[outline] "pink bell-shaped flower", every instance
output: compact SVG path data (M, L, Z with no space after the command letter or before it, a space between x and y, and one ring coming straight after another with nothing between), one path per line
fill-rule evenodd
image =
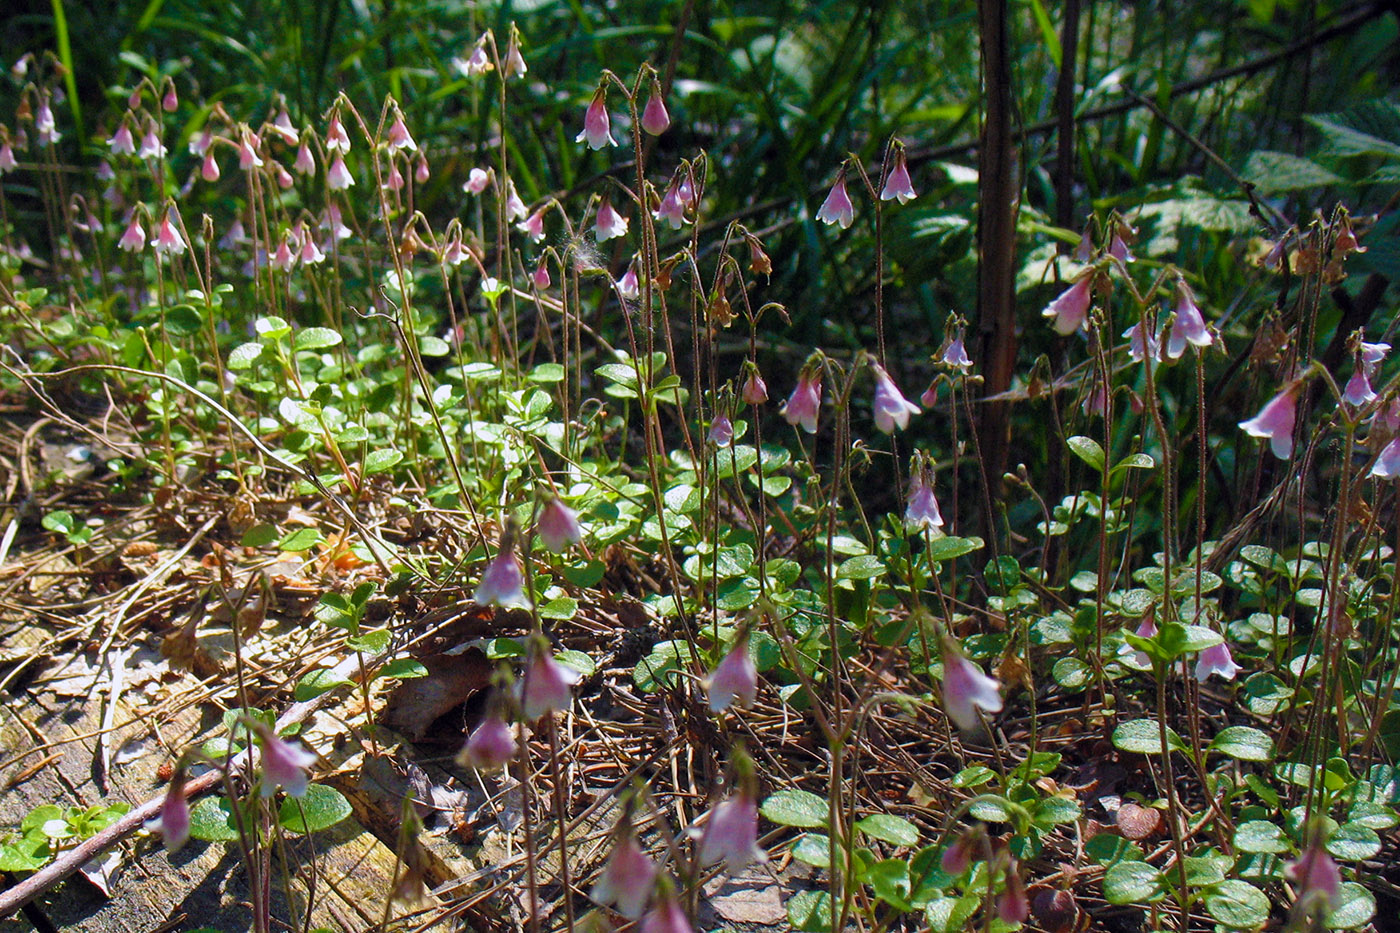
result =
M1341 892L1342 879L1337 865L1325 848L1322 828L1318 826L1310 830L1310 841L1298 857L1285 865L1284 874L1297 887L1297 903L1307 910L1318 905L1326 906L1335 903Z
M926 469L920 468L911 481L905 518L908 524L921 531L927 531L944 526L944 521Z
M901 144L897 149L895 155L895 164L888 176L880 194L881 200L897 199L902 205L917 196L913 188L907 165L907 159L904 148Z
M727 415L721 414L713 418L708 435L708 440L718 448L728 448L733 441L734 431L731 419Z
M214 138L214 131L206 125L200 132L191 137L187 147L190 154L199 157L204 156L212 145Z
M279 739L266 724L256 723L255 728L261 750L261 796L271 797L279 787L292 797L300 797L305 794L309 781L307 770L317 760L317 756L303 746Z
M963 655L955 641L945 636L943 658L943 696L945 712L961 730L968 732L977 730L981 724L979 710L995 714L1003 708L998 681L984 673L981 668Z
M1150 357L1155 361L1162 361L1162 348L1160 338L1156 332L1148 331L1145 340L1140 322L1127 329L1122 336L1129 339L1129 357L1135 362L1141 362Z
M590 148L596 151L608 146L617 145L610 132L610 120L606 104L606 92L601 86L595 92L586 111L583 130L576 136L575 141L582 142L586 140Z
M630 263L625 273L617 283L617 291L622 298L630 301L638 298L641 292L640 285L636 269L636 261Z
M638 933L694 933L694 930L680 904L672 894L666 893L642 919L638 926Z
M62 139L61 134L57 131L55 119L51 108L48 95L44 94L35 112L35 127L40 144L55 145Z
M572 687L581 680L581 675L574 669L557 661L552 657L547 644L541 645L537 642L532 646L530 659L523 675L521 689L521 703L522 715L526 721L532 722L553 711L569 709L572 701Z
M1092 275L1086 274L1077 279L1069 288L1050 303L1042 313L1043 317L1051 319L1055 332L1063 337L1077 332L1084 324L1092 297Z
M542 257L537 265L532 277L532 280L536 288L542 290L549 288L551 284L551 280L546 259Z
M138 252L144 248L146 240L146 233L140 222L139 213L133 212L129 223L118 243L119 248L128 252Z
M331 118L327 131L324 144L327 151L343 153L348 153L350 149L350 141L338 113L334 113Z
M1373 477L1384 479L1392 479L1400 476L1400 435L1389 442L1381 452L1368 474Z
M503 766L516 756L517 746L512 728L505 720L498 710L492 710L473 731L456 758L457 764L479 770L493 770Z
M822 387L819 375L815 372L810 373L804 370L795 389L783 407L782 414L784 418L790 425L799 426L809 434L815 433L817 429L817 422L821 401Z
M964 342L964 337L960 334L949 343L942 356L941 362L945 365L967 372L972 366L973 362L967 353Z
M247 171L262 167L264 163L258 153L259 140L250 128L245 127L242 132L237 146L240 170Z
M532 213L523 221L518 224L517 228L534 242L540 242L545 238L544 217L544 209L542 208Z
M489 171L474 166L469 172L468 179L463 186L464 190L472 194L479 194L483 192L490 183L491 176Z
M1343 393L1343 401L1349 405L1358 408L1372 402L1378 397L1371 386L1364 366L1358 359L1358 364L1345 386Z
M136 150L133 134L126 120L123 120L108 141L109 148L113 155L133 155Z
M970 868L979 847L985 839L986 831L980 823L963 832L944 849L940 857L940 866L943 872L956 878L964 873Z
M577 518L577 513L566 505L557 497L551 497L542 508L536 527L536 534L551 553L561 553L582 540L583 532Z
M1194 669L1194 675L1197 681L1204 683L1211 674L1216 674L1228 681L1233 681L1241 668L1234 661L1227 642L1223 642L1210 646L1201 651Z
M672 229L679 230L685 224L685 212L686 206L679 194L679 181L673 177L660 204L654 214L655 219L667 223Z
M315 160L308 142L303 141L298 148L293 165L294 170L300 175L313 175L316 169Z
M289 146L297 143L299 137L297 131L291 122L288 112L283 108L267 128L285 144Z
M213 151L209 151L205 155L202 161L201 170L201 176L203 180L210 183L217 182L221 176L220 168Z
M3 140L0 144L0 175L7 174L14 171L18 168L18 163L14 153L13 145L7 140Z
M654 136L659 136L669 128L671 120L663 99L657 88L653 88L640 120L640 125L644 131Z
M303 265L317 265L326 259L325 253L316 242L314 237L309 232L304 235L300 252L300 260Z
M418 147L407 128L401 113L396 113L395 118L388 131L387 138L387 147L390 152L403 151L416 151Z
M738 638L734 645L711 673L706 682L710 710L715 713L720 713L736 702L742 708L748 708L756 701L758 686L758 672L749 650L749 636L745 633Z
M1177 303L1167 341L1167 356L1175 360L1182 356L1188 343L1198 348L1210 346L1213 342L1213 338L1188 286L1182 280L1177 286Z
M185 792L186 775L183 767L177 767L164 796L158 816L146 822L145 827L148 831L157 832L162 836L167 852L176 852L189 840L191 819L189 807Z
M529 70L520 48L517 36L513 29L507 46L507 52L503 66L503 74L507 79L523 77Z
M765 402L768 398L766 383L755 369L749 373L741 390L741 397L745 403L756 406Z
M630 818L623 818L627 821L620 825L614 836L614 847L606 865L591 892L592 899L600 904L613 906L623 916L633 920L641 917L653 892L659 868L643 851L630 824Z
M143 136L136 154L138 158L144 160L165 158L167 150L160 138L156 124L151 122Z
M338 152L327 170L326 177L327 187L333 191L345 190L353 186L355 182L345 163L343 156Z
M597 210L595 221L595 240L599 243L605 242L610 239L621 237L627 234L629 221L615 210L608 199L604 198Z
M1381 342L1375 343L1369 343L1362 341L1359 346L1361 361L1367 373L1368 377L1374 375L1376 369L1385 358L1391 348L1390 344Z
M1239 427L1251 436L1269 439L1274 455L1280 459L1287 459L1292 456L1294 445L1293 435L1296 419L1297 387L1296 383L1286 387L1264 406L1255 417L1239 423Z
M998 918L1005 923L1014 924L1023 923L1029 918L1030 906L1026 890L1016 866L1015 860L1011 859L1008 863L1005 875L1005 888L997 895L995 906Z
M389 164L389 174L384 178L383 187L388 190L393 191L400 191L404 186L405 180L396 161L391 160Z
M289 271L295 264L297 251L294 247L295 241L294 235L289 232L280 242L270 261L272 267L281 271Z
M341 210L337 204L333 202L327 205L324 219L321 224L322 228L329 231L332 241L337 242L347 239L352 235L353 231L343 222Z
M523 220L529 215L529 209L519 195L513 180L508 179L506 183L506 212L508 217L513 220Z
M178 98L173 83L166 90L161 103L162 109L167 113L173 113L178 107Z
M182 255L186 249L186 243L171 219L176 210L172 207L167 209L158 228L158 233L153 245L157 255Z
M734 874L753 862L766 860L766 856L757 844L757 806L753 797L746 791L740 790L713 807L702 832L697 853L700 863L707 866L723 861L727 872Z
M414 164L414 178L417 183L422 184L426 183L430 177L429 163L425 154L420 151Z
M494 67L486 51L484 37L477 41L472 51L466 59L454 58L453 66L467 78L476 77L489 73Z
M817 219L823 223L839 225L843 229L849 228L854 221L854 208L846 189L845 171L843 169L817 214Z
M494 605L506 608L529 608L530 603L524 591L523 574L514 552L515 543L514 537L509 531L502 535L501 545L496 555L487 566L473 596L473 600L480 605Z
M896 430L902 430L907 428L910 416L920 412L919 407L906 399L885 370L877 364L872 363L876 380L876 387L874 399L874 415L877 428L884 433L891 434Z

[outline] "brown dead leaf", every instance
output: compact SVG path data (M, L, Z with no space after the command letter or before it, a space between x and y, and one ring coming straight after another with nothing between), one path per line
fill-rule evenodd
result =
M428 676L402 681L391 693L382 716L382 723L417 742L427 737L429 728L439 717L468 700L473 694L489 685L493 667L482 652L474 648L457 655L434 654L417 659L428 669ZM460 742L462 735L440 737L445 741Z
M1121 805L1117 812L1116 823L1125 838L1135 841L1150 837L1159 830L1161 822L1161 812L1154 808L1145 807L1133 802L1126 802Z

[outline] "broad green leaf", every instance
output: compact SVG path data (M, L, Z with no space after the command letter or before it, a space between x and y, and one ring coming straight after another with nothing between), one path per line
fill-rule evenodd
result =
M1204 902L1208 913L1219 923L1233 929L1258 929L1267 921L1270 911L1270 901L1262 891L1246 882L1235 879L1226 879L1214 885L1205 893Z
M388 646L392 633L387 629L376 629L347 639L346 644L349 649L370 654L378 654L383 652Z
M314 528L301 528L286 535L278 544L280 550L288 552L297 552L309 550L323 540L323 536L319 529Z
M340 686L348 684L352 682L337 674L332 670L327 668L312 671L302 677L294 689L294 698L299 702L310 700Z
M862 580L874 578L883 574L886 568L883 562L873 555L862 555L845 560L836 570L835 579L855 579Z
M1096 471L1102 471L1106 461L1103 449L1097 442L1088 437L1080 435L1074 435L1067 440L1067 445L1074 454Z
M191 808L190 821L190 834L192 838L213 842L230 842L238 839L238 833L228 798L211 796L200 800Z
M1264 194L1273 194L1319 187L1335 186L1344 183L1342 178L1314 161L1288 153L1268 150L1261 150L1250 154L1241 176Z
M321 327L304 328L296 334L293 342L295 350L311 350L327 348L339 345L342 341L341 334L329 328Z
M390 470L403 459L403 454L400 450L393 448L382 448L368 452L363 461L363 471L365 475L372 475Z
M888 814L873 814L860 820L855 824L858 829L870 837L896 845L911 847L916 846L919 841L919 830L910 822L900 817Z
M831 854L829 838L825 834L813 833L805 833L793 847L792 852L793 858L806 864L825 869L829 867Z
M315 832L331 827L351 816L353 811L348 801L339 791L326 785L310 784L302 797L288 797L283 801L279 813L279 823L290 832L300 834Z
M247 342L236 347L229 355L227 361L227 367L234 371L248 370L263 352L265 345L259 342Z
M1354 822L1349 822L1339 827L1326 842L1326 850L1339 860L1348 861L1359 861L1372 858L1381 851L1381 840L1375 830Z
M1281 827L1267 821L1253 820L1237 824L1234 840L1235 847L1242 852L1258 854L1262 853L1275 854L1290 852L1292 848Z
M1273 744L1271 738L1260 730L1246 726L1232 726L1221 730L1210 743L1209 749L1243 761L1270 761L1273 755Z
M933 540L926 553L927 559L936 562L954 559L981 549L984 545L984 541L980 537L971 536L967 537L945 536Z
M424 678L429 675L427 668L420 662L411 658L396 658L386 663L378 670L377 677L392 678L403 680Z
M787 916L793 929L807 933L823 933L830 930L832 922L831 897L829 893L811 890L795 892L787 901Z
M1145 754L1159 754L1162 748L1159 724L1155 720L1144 718L1123 723L1115 728L1112 738L1113 744L1121 750ZM1169 750L1184 751L1185 747L1179 736L1168 727L1167 732L1167 746Z
M1119 862L1109 868L1105 874L1103 882L1104 897L1110 903L1120 905L1151 903L1161 899L1165 894L1165 886L1160 871L1152 865L1145 862Z
M762 804L760 810L763 816L772 822L777 824L802 828L814 828L826 826L829 813L828 803L825 799L806 791L790 789L779 791L768 797Z

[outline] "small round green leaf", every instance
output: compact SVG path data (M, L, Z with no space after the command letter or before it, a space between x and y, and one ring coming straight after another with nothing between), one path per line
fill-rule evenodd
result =
M1234 879L1226 879L1212 886L1205 894L1204 901L1207 911L1211 917L1224 926L1237 929L1245 928L1258 929L1269 917L1270 901L1263 892L1246 882Z
M1349 822L1339 827L1326 842L1326 850L1336 858L1345 861L1359 861L1371 858L1381 851L1381 841L1376 831L1356 822Z
M1326 918L1325 924L1328 929L1355 929L1369 922L1375 914L1376 906L1374 895L1361 885L1353 882L1344 882L1341 886L1335 905Z
M311 327L299 331L294 339L294 347L298 350L308 350L321 349L336 346L342 342L342 338L339 333L329 328L321 327Z
M190 834L192 838L213 842L226 842L238 839L238 833L229 802L226 797L204 797L192 807L190 815Z
M365 457L363 464L363 470L366 475L376 474L389 470L403 459L403 453L396 448L383 448L369 452Z
M775 793L766 799L760 808L762 815L773 823L803 828L811 828L824 827L827 823L829 807L825 799L809 792L798 790L783 790Z
M1273 756L1273 744L1271 738L1260 730L1246 726L1231 726L1220 731L1209 745L1210 749L1238 760L1263 762L1271 760Z
M1254 820L1241 823L1236 827L1235 846L1241 852L1256 854L1278 854L1292 851L1291 843L1287 840L1281 827L1266 821Z
M831 898L829 893L810 890L796 892L787 900L787 912L789 921L793 929L807 933L824 933L831 928L832 921Z
M1160 754L1162 748L1159 724L1155 720L1143 718L1126 722L1115 728L1112 738L1113 744L1121 750L1145 754ZM1167 748L1178 751L1184 750L1184 745L1178 735L1172 729L1167 729Z
M351 816L353 811L348 801L340 792L326 785L311 784L301 798L289 797L284 800L279 811L279 823L290 832L304 834L318 831L331 827Z
M873 838L896 845L912 847L919 843L919 831L910 821L888 814L873 814L860 820L855 824L857 829Z
M1166 894L1160 870L1150 864L1138 861L1116 863L1105 874L1103 883L1104 897L1110 903L1120 905L1148 903L1158 901Z

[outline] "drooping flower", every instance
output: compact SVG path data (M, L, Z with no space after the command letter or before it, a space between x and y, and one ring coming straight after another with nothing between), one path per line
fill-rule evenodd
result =
M180 849L189 839L191 818L185 791L186 775L183 767L178 766L168 786L157 817L146 822L145 827L148 831L157 832L162 836L166 849L172 853Z
M214 138L214 133L212 128L206 125L201 131L191 137L187 147L190 154L199 157L204 156L212 145Z
M507 179L506 186L506 215L513 220L523 220L529 215L529 209L519 195L513 180Z
M943 658L943 696L945 712L962 731L974 731L982 725L979 710L995 714L1003 708L998 681L986 675L979 666L964 656L955 641L945 636Z
M144 160L165 158L167 149L160 137L156 124L152 121L148 126L142 138L136 153L137 158Z
M940 857L940 868L947 874L954 877L960 876L971 867L973 858L986 836L986 829L980 824L976 824L963 832L944 849Z
M349 238L353 232L342 220L342 213L338 204L332 202L327 205L321 227L329 231L332 240L337 242Z
M872 364L876 380L876 387L874 399L874 414L877 428L884 433L891 434L896 430L902 430L907 428L910 416L920 412L919 407L906 399L885 370L877 364Z
M352 187L355 183L353 176L349 171L342 155L337 153L326 173L327 187L333 191L344 190Z
M847 193L844 168L817 214L817 219L823 223L839 225L843 229L849 228L854 221L854 207Z
M1194 675L1197 681L1204 683L1211 674L1216 674L1228 681L1233 681L1241 668L1234 661L1227 642L1223 642L1210 646L1201 651L1194 669Z
M418 147L407 127L401 113L396 113L395 118L388 131L387 138L387 147L390 152L403 151L416 151Z
M172 207L167 209L158 228L158 233L153 245L156 253L162 255L182 255L186 249L186 243L177 228L172 222L172 215L176 210Z
M478 40L473 50L466 59L454 58L453 63L454 67L467 78L476 77L490 72L494 67L485 49L485 42L484 37Z
M728 448L732 442L734 435L734 429L730 418L726 415L720 414L713 419L708 433L708 441L719 448Z
M1391 348L1390 344L1381 342L1375 343L1369 343L1362 341L1359 346L1359 351L1362 364L1366 370L1368 377L1374 375L1375 370L1385 358Z
M1392 479L1400 476L1400 435L1389 442L1377 458L1368 475L1384 479Z
M19 167L14 152L12 144L7 139L0 143L0 175L12 172Z
M338 113L334 113L331 118L327 131L324 144L327 151L343 153L348 153L350 149L350 140L345 130Z
M389 172L383 183L384 188L391 191L398 191L403 188L405 181L396 161L390 160L389 165Z
M1310 830L1311 839L1300 855L1285 866L1284 875L1297 886L1297 902L1303 909L1334 904L1340 894L1342 881L1337 865L1325 848L1321 827Z
M414 180L420 184L426 183L429 179L430 175L429 170L429 164L425 153L419 152L414 167Z
M577 513L557 497L551 497L542 508L536 527L536 533L549 551L553 553L561 553L582 540L583 532L577 518Z
M1055 332L1062 336L1067 336L1079 330L1084 324L1092 297L1092 276L1086 274L1077 279L1069 288L1050 303L1042 312L1043 317L1052 319Z
M545 238L544 217L544 209L542 208L532 213L523 221L518 224L517 228L534 242L540 242Z
M498 710L492 710L471 734L456 758L457 764L479 770L493 770L501 767L514 758L517 747L512 729Z
M1004 889L998 894L995 905L998 918L1006 923L1023 923L1029 918L1030 906L1028 896L1014 859L1010 859L1006 868Z
M178 107L178 97L174 86L172 82L167 88L162 100L162 109L167 113L173 113Z
M515 536L508 531L503 533L497 554L489 563L473 596L473 600L479 605L495 605L505 608L529 608L530 603L525 594L523 574L515 555Z
M298 148L293 165L294 170L299 174L308 175L315 173L315 160L308 141L303 141Z
M507 79L523 77L528 72L528 67L522 55L516 33L512 30L503 67L503 74Z
M1158 631L1154 617L1149 613L1140 623L1134 633L1138 638L1151 639L1157 637ZM1151 668L1151 659L1144 651L1136 650L1133 656L1136 666L1145 670Z
M136 151L134 138L131 130L126 120L123 120L108 141L109 148L113 155L132 155Z
M146 234L140 222L139 215L133 212L129 223L123 235L119 240L118 247L124 251L137 252L144 248L146 240Z
M942 363L965 372L970 369L973 363L966 350L963 336L960 334L949 343L942 356Z
M532 280L537 289L543 290L549 288L551 281L546 259L542 257L537 265L532 277Z
M1116 229L1112 236L1108 252L1110 256L1125 264L1135 262L1135 257L1131 252L1122 232L1120 224L1120 229Z
M798 384L783 407L781 414L790 425L799 426L809 434L815 433L817 429L817 421L821 402L822 386L819 374L805 371L799 377Z
M627 817L626 822L620 825L614 836L614 846L607 863L591 892L592 899L601 905L612 905L623 916L633 920L640 917L652 895L659 869L655 862L647 856L640 846Z
M262 167L263 161L258 153L259 140L250 128L244 127L238 144L239 164L240 170L247 171Z
M278 738L269 727L259 722L254 725L262 752L261 761L262 778L261 783L261 796L271 797L279 787L291 796L300 797L306 793L309 781L307 770L317 760L317 756L303 746Z
M606 104L606 93L604 87L599 87L595 92L586 111L583 130L574 138L576 142L586 141L591 149L599 150L607 146L617 145L610 132L610 120Z
M630 263L622 278L618 280L617 286L618 294L625 300L636 300L640 295L640 286L635 261Z
M572 668L555 660L546 645L535 644L532 648L531 655L522 679L521 694L522 715L526 721L532 722L553 711L568 709L572 701L572 686L580 681L581 675Z
M753 405L760 405L768 399L767 387L765 382L757 371L753 370L748 375L741 390L741 397L746 404Z
M272 170L278 186L283 190L289 190L294 184L294 180L290 173L279 163L274 162L272 166Z
M1343 394L1343 401L1354 407L1361 407L1375 400L1378 396L1371 387L1364 365L1358 359L1358 364L1345 386Z
M272 267L281 271L289 271L295 264L296 259L295 236L290 230L281 240L270 261Z
M1274 455L1280 459L1287 459L1292 456L1294 445L1293 435L1296 419L1297 383L1286 387L1267 403L1255 417L1239 423L1239 427L1251 436L1269 439Z
M48 96L44 95L41 99L35 114L35 127L40 144L56 145L62 138L56 128L56 124Z
M911 480L905 517L906 523L922 531L927 531L944 526L944 521L926 470L920 468Z
M673 178L654 215L655 219L666 222L672 229L678 230L685 224L685 204L679 196L679 181Z
M1129 340L1129 356L1135 362L1141 362L1148 358L1158 361L1162 360L1162 349L1159 335L1154 331L1149 330L1144 338L1141 322L1135 324L1121 335Z
M292 124L288 113L284 106L267 127L274 135L281 139L283 143L289 146L296 144L298 140L298 133Z
M469 172L468 179L463 186L464 190L472 194L479 194L485 190L489 183L491 177L489 171L474 166Z
M901 205L916 197L907 167L907 159L904 148L901 144L896 150L894 167L887 178L880 194L881 200L897 199Z
M733 875L755 861L764 861L767 855L757 846L757 806L753 797L746 791L740 790L713 807L702 832L697 853L700 863L707 866L723 861L727 872Z
M638 933L693 933L693 928L683 909L673 894L666 893L642 919L638 927Z
M212 183L218 181L220 177L220 170L219 165L212 150L205 154L202 162L201 171L201 176L204 181Z
M642 113L642 128L654 136L659 136L671 127L671 115L666 112L666 102L661 99L661 95L654 87Z
M720 713L736 702L739 707L748 708L756 701L758 686L758 671L749 651L749 638L746 632L740 636L730 650L710 674L706 681L709 705L712 712Z
M313 236L308 231L303 238L300 253L300 260L303 265L315 265L324 261L326 257L324 252L316 242Z
M1177 303L1167 342L1167 355L1172 359L1177 359L1182 356L1188 343L1199 348L1210 346L1213 342L1213 338L1195 301L1192 293L1184 281L1179 281L1177 289Z
M613 238L623 237L627 234L629 223L627 219L614 209L608 199L604 198L597 210L595 221L595 241L601 243Z

